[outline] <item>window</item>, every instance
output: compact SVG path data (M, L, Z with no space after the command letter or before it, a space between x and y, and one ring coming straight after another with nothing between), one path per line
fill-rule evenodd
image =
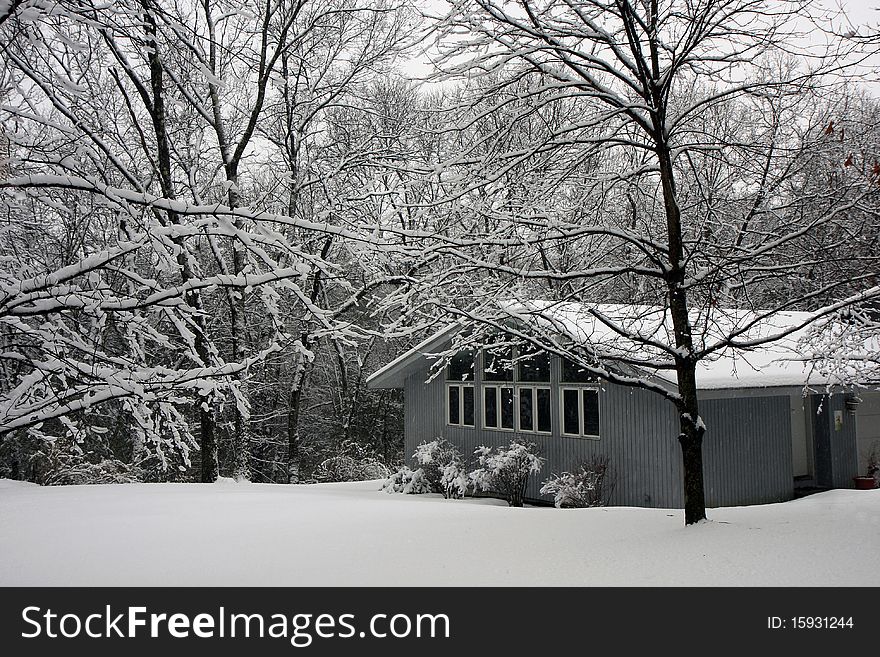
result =
M474 386L467 384L447 384L447 424L457 426L468 426L473 427L475 423Z
M520 386L518 390L518 425L519 431L528 432L550 433L552 431L550 393L550 388L544 387Z
M513 369L512 365L513 353L512 347L508 346L488 348L483 352L483 381L497 381L502 382L513 381Z
M474 354L470 351L462 351L455 354L450 360L447 371L447 380L452 381L474 381Z
M563 387L560 394L562 434L566 436L574 436L598 439L600 426L599 419L599 392L597 388L575 387Z
M526 382L535 382L550 383L550 358L548 353L544 352L540 352L522 359L518 364L518 368L517 377L519 381Z
M489 385L483 387L484 413L483 426L488 429L514 430L514 387L504 385Z
M596 383L598 379L593 375L579 365L563 357L562 362L560 381L563 383Z

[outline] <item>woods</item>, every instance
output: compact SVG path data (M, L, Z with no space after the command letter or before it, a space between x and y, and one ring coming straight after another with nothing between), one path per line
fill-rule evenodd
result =
M748 350L786 336L793 328L774 330L774 319L791 310L810 312L804 362L837 372L841 383L877 365L877 354L864 346L877 336L880 258L880 106L860 82L875 41L845 35L840 16L826 15L816 3L737 0L456 1L423 11L404 0L202 0L198 2L29 0L0 7L0 191L0 340L0 476L41 481L59 461L100 466L138 480L213 481L219 476L287 484L314 480L322 462L341 455L391 465L403 461L400 393L366 390L364 378L431 331L464 319L482 328L461 336L456 347L475 347L504 338L565 357L604 380L657 392L677 408L684 474L686 524L705 518L701 450L704 432L696 386L697 365L729 349ZM602 302L644 309L615 316L587 310L570 323L599 322L620 338L606 344L560 336L547 310ZM423 57L437 67L428 81L406 79L407 61ZM675 372L677 389L659 386L650 372Z

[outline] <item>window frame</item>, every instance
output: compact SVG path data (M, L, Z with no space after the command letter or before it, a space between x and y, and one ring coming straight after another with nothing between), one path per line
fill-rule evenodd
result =
M560 436L564 438L571 438L591 440L601 440L601 389L599 385L591 385L583 384L579 385L569 384L559 384L559 422ZM584 433L585 416L584 413L584 399L583 392L587 390L596 392L597 398L597 423L600 428L600 433L595 435ZM565 390L573 390L577 391L578 406L578 433L574 434L565 432Z
M468 388L475 389L474 382L465 381L459 382L448 381L445 385L445 396L444 400L445 414L445 422L446 426L466 428L476 428L476 417L477 411L476 396L476 390L474 390L474 424L464 424L465 415L464 410L464 388ZM458 415L459 423L453 423L450 420L450 387L458 387Z
M553 431L552 404L552 392L551 385L547 383L537 383L525 382L520 385L518 384L515 391L515 421L516 431L520 433L529 433L548 436L552 435ZM551 429L548 431L542 431L538 429L537 392L539 389L547 391L550 398L550 423ZM519 403L523 388L531 390L534 426L534 429L525 429L521 427L520 420Z

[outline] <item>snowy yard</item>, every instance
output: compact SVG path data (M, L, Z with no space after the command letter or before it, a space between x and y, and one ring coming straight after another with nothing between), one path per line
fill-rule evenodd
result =
M685 529L681 511L631 508L560 510L549 508L512 509L497 500L446 501L436 495L390 495L378 491L378 482L297 486L242 484L150 484L50 487L0 479L0 585L561 585L637 585L880 586L880 491L837 490L782 504L709 510L711 521Z

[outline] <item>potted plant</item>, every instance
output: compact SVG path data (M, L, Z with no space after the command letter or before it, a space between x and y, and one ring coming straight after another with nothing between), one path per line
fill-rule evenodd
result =
M872 447L867 460L866 475L854 477L854 481L856 489L873 489L877 487L877 480L880 473L880 450L878 447L880 443L875 442Z

